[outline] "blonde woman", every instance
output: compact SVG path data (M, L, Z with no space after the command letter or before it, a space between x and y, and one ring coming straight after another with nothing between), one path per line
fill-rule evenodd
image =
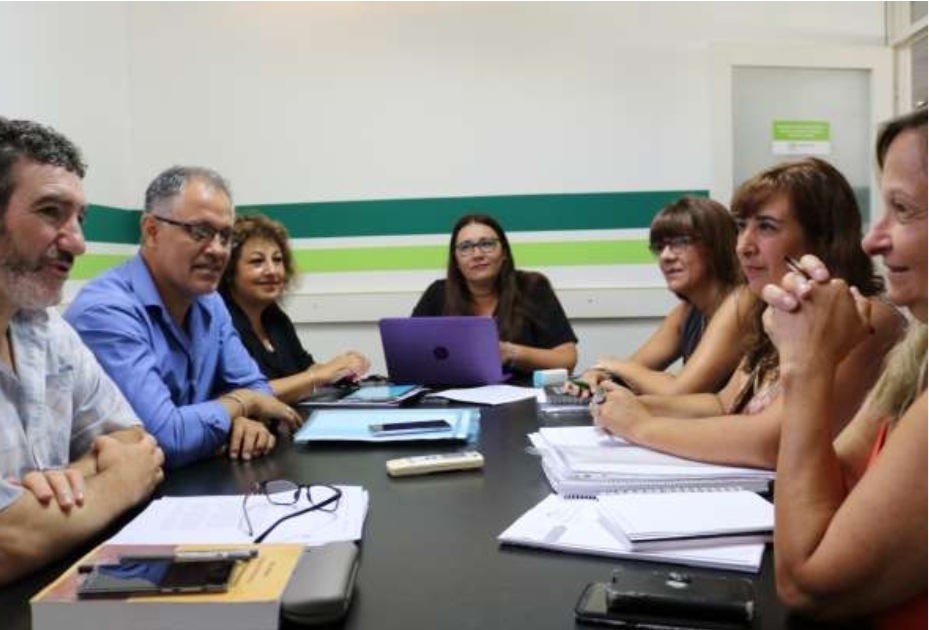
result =
M870 305L816 257L804 257L800 271L786 275L780 285L766 286L763 297L771 305L765 322L779 353L784 400L791 412L784 417L777 466L775 556L778 593L788 606L822 617L868 617L877 629L927 628L927 437L926 351L927 293L927 115L924 109L889 123L879 135L878 152L884 210L862 242L868 254L883 258L890 300L909 311L917 322L903 343L893 351L881 379L851 423L833 443L829 426L842 393L834 389L836 368L854 347L869 337L874 313Z

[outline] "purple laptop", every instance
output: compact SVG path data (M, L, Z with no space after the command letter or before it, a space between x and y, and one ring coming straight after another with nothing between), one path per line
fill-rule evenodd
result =
M432 386L466 387L498 383L506 379L501 367L497 326L494 318L471 316L445 316L437 317L382 318L378 323L389 377L393 383L411 383Z

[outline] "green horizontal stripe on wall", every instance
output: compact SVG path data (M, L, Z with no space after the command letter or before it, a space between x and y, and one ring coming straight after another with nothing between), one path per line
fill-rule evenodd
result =
M457 197L278 204L253 204L238 206L239 213L262 212L284 223L293 238L360 237L449 233L455 221L464 214L478 212L492 215L509 231L556 231L573 230L647 228L653 216L660 208L686 194L703 197L709 195L707 190L620 192ZM138 212L94 205L90 207L84 233L89 241L116 243L138 243Z
M343 236L373 236L415 234L449 234L456 220L464 214L478 212L494 216L507 231L550 231L604 229L647 228L653 216L660 208L683 195L707 196L707 191L659 191L655 192L628 192L492 196L337 202L251 206L242 206L239 211L246 213L254 209L263 212L285 224L293 237L300 238Z
M86 241L104 243L133 244L140 242L140 211L122 209L106 206L91 204L88 209L83 227Z
M383 246L296 250L294 256L296 266L300 273L361 272L425 270L443 270L446 264L447 248L443 245L418 245L414 246ZM648 264L655 262L645 240L609 240L604 241L537 242L513 244L514 257L519 267ZM87 254L78 258L72 273L72 279L81 280L90 279L127 259L129 255L111 254Z

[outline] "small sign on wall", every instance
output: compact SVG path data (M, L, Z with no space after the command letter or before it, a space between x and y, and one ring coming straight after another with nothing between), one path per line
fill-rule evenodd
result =
M777 155L827 155L831 153L831 131L829 121L773 120L772 125L772 154Z

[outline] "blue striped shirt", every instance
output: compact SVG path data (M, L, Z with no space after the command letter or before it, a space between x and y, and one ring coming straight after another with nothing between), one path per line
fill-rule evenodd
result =
M16 369L12 372L6 364L0 363L0 509L7 507L20 496L22 489L9 483L10 479L20 480L29 471L63 467L88 452L97 436L140 424L131 407L75 332L55 309L19 311L10 322L10 340Z

